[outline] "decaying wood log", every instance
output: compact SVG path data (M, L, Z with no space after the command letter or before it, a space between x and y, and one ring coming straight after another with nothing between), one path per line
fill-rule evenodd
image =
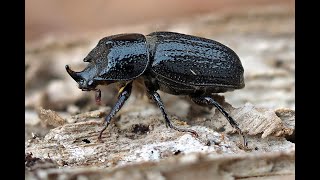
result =
M241 127L252 127L253 131L246 129L248 133L249 149L241 150L240 136L232 131L227 131L220 133L202 125L201 120L198 125L189 126L173 117L175 125L185 126L197 131L200 136L196 138L187 133L181 133L165 127L161 119L161 114L149 117L138 117L134 115L122 115L120 119L112 124L103 135L104 143L98 142L97 137L102 127L99 112L95 111L77 115L87 120L74 123L68 123L53 129L43 138L35 138L26 143L26 153L40 159L49 159L62 167L66 166L73 167L95 166L97 168L85 170L76 168L77 171L57 173L61 170L53 170L45 173L49 176L54 173L81 176L82 173L96 174L92 176L122 177L126 175L135 175L137 179L146 174L152 174L159 177L164 176L169 179L176 177L196 177L203 178L210 174L218 178L222 171L226 172L221 176L232 178L280 175L294 175L294 144L288 141L283 137L276 137L292 134L294 126L294 110L281 110L273 111L266 109L257 108L245 104L245 107L237 108L227 107L232 114L239 114L238 119ZM223 116L214 115L215 122L222 122L226 121ZM41 115L55 120L56 116L45 116L44 112L50 114L54 112L41 110ZM103 171L98 168L120 168L113 171ZM254 125L250 126L255 120L261 123L258 129ZM119 167L134 164L128 169ZM287 120L291 122L290 126L285 126ZM264 136L264 132L271 132ZM163 163L149 163L153 161ZM268 122L264 124L261 119ZM229 125L224 122L224 127ZM241 166L246 168L237 169ZM49 119L48 122L54 122Z

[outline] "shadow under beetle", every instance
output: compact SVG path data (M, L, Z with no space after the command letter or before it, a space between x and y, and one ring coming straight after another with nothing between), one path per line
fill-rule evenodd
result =
M88 66L81 72L73 72L67 64L65 67L68 73L78 84L80 89L84 91L96 91L96 101L100 103L101 91L95 87L101 85L108 85L112 83L118 83L120 88L119 91L118 100L105 120L106 125L101 131L98 139L101 141L103 131L107 128L111 120L122 107L131 94L132 82L138 79L142 79L147 90L149 97L153 99L160 109L163 115L167 126L178 131L189 132L197 136L196 132L190 129L184 129L173 126L167 115L164 105L157 91L158 90L175 95L187 95L197 104L204 106L214 105L226 118L233 128L235 128L243 137L243 144L247 146L246 138L235 120L212 98L212 94L225 92L243 88L245 85L243 76L244 70L240 60L236 53L226 46L216 41L204 38L172 32L154 32L147 35L133 33L108 36L100 40L94 49L84 58L84 62L89 62Z

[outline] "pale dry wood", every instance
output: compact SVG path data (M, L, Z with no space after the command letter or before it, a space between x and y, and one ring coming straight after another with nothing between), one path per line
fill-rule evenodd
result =
M27 179L36 176L40 177L42 179L48 179L48 177L54 177L67 179L71 178L108 179L112 179L117 180L130 178L132 180L155 180L160 179L173 180L177 179L192 180L220 179L231 180L237 179L264 180L287 179L294 179L295 163L294 149L289 149L283 152L259 153L248 153L218 156L215 156L211 154L192 154L181 156L177 156L165 159L157 163L152 162L148 162L116 168L103 169L94 167L80 167L73 168L38 170L33 173L27 173Z
M240 143L239 135L231 131L227 134L220 134L202 125L200 120L199 125L189 126L173 117L173 121L176 125L188 127L197 131L201 137L196 138L186 133L179 132L166 128L161 119L161 114L146 117L127 114L123 114L118 121L114 121L104 134L104 144L97 141L98 134L102 127L99 110L76 115L82 118L82 122L68 123L53 129L43 138L35 138L26 143L26 153L32 153L34 157L42 159L51 159L60 166L67 166L76 168L66 171L62 170L38 171L48 175L52 173L70 176L95 173L112 178L121 178L127 176L137 176L137 180L147 173L147 178L160 175L170 179L186 177L199 178L205 178L207 169L213 177L229 179L244 177L294 175L294 153L295 145L282 137L275 137L281 134L294 132L294 110L277 110L277 116L273 110L250 107L248 111L247 105L240 108L227 107L232 114L239 114L238 120L243 116L247 119L254 117L250 123L255 124L254 119L262 124L258 131L261 135L265 131L272 131L263 138L259 136L248 136L249 144L249 150L245 151L238 147ZM79 170L75 167L92 166L98 168L116 168L128 165L136 171L121 168L112 172L93 169ZM170 166L155 163L163 159L174 164L180 163L180 165L163 170L162 168ZM149 172L140 169L147 162L153 165L153 170ZM177 152L183 156L174 161L165 159L175 156ZM280 117L290 121L291 125L286 127ZM223 116L217 116L215 121L226 121ZM244 127L245 121L240 121L240 127ZM214 160L207 162L206 158L213 158ZM261 123L261 118L267 122L269 123ZM130 164L138 164L143 164L130 166ZM288 131L283 131L284 127Z
M66 120L61 117L54 111L50 110L46 110L40 107L38 110L38 113L40 120L44 122L45 124L54 126L55 127L61 126L62 125L66 123Z

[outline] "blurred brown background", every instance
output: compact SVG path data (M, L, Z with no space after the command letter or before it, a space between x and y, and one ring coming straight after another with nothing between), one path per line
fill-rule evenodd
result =
M78 0L66 0L45 1L29 0L25 2L26 6L25 13L26 22L25 27L26 41L41 39L47 35L58 35L78 34L84 32L90 32L120 25L127 25L153 21L171 21L176 18L209 13L233 12L245 8L249 10L259 6L267 6L272 5L287 6L294 9L294 0L206 0L137 0L133 1L127 0L92 0L88 1Z

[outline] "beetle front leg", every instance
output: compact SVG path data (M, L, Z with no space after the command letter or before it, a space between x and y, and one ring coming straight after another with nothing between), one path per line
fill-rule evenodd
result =
M243 144L246 148L247 146L247 142L246 138L243 133L239 127L238 123L220 106L220 104L215 101L212 97L206 96L190 96L192 101L195 102L195 103L203 106L204 105L214 105L226 118L232 127L236 129L241 136L242 134L243 140Z
M163 103L161 99L159 94L155 91L152 91L148 90L148 92L152 98L156 103L160 109L162 113L166 123L167 128L168 126L173 129L181 132L189 132L193 134L194 136L198 137L198 135L196 131L189 129L185 129L176 127L173 125L172 124L167 114Z
M105 121L106 125L105 126L100 132L98 139L98 140L102 142L102 134L108 126L109 125L111 120L122 107L128 98L130 97L132 88L132 82L131 82L120 88L118 97L118 101L116 103L113 107L109 115L107 117L106 115Z

